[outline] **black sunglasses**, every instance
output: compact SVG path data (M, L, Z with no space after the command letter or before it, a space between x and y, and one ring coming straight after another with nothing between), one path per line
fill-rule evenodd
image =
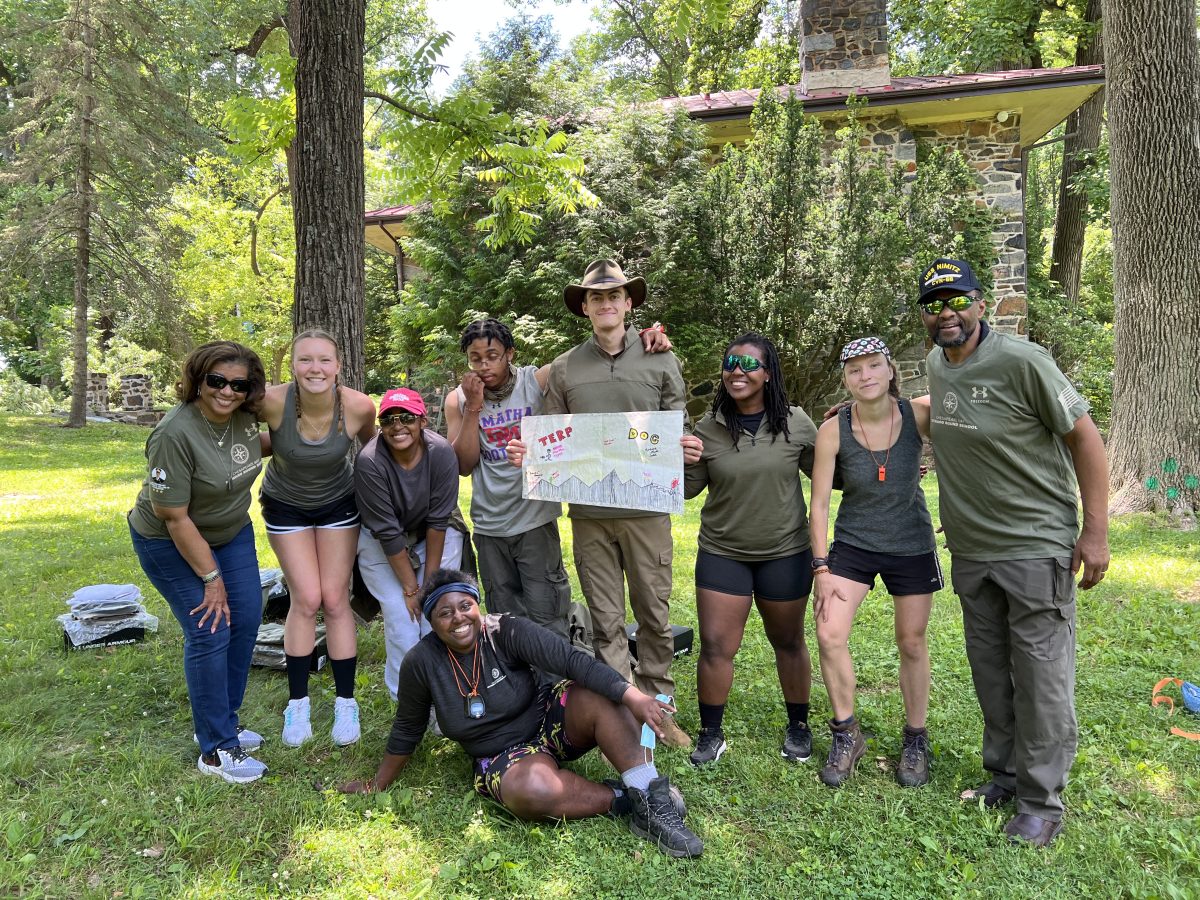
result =
M243 378L229 379L218 373L207 373L205 376L205 382L208 387L218 391L223 389L227 386L231 388L234 392L241 394L248 394L252 388L252 384L251 380Z
M752 356L748 355L728 354L723 361L723 369L727 372L733 372L735 368L741 368L742 372L746 374L756 371L763 367L763 362Z
M980 299L969 295L957 295L945 298L922 301L918 304L926 315L938 315L946 305L955 312L965 311Z
M405 411L398 413L379 417L378 422L382 428L387 428L392 427L398 424L403 425L410 425L418 419L418 415Z

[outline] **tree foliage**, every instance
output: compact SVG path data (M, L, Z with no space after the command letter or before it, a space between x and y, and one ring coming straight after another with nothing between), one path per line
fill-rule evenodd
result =
M833 133L817 119L805 115L798 99L780 100L774 91L763 91L752 118L754 135L744 150L730 149L724 160L709 173L695 209L698 267L696 282L704 320L691 327L707 333L708 360L715 360L720 347L738 332L752 330L770 335L778 344L790 398L810 409L837 384L837 353L847 340L867 334L880 336L899 352L919 341L919 321L911 301L915 263L944 253L970 259L988 272L990 217L974 209L974 173L958 153L924 149L913 172L872 145L853 109L849 122Z

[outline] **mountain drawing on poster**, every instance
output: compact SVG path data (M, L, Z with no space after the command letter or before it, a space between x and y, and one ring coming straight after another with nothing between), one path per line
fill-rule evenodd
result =
M675 514L683 512L683 457L681 443L684 416L682 411L649 411L641 412L561 414L521 418L521 439L527 449L522 462L522 496L527 499L566 502L580 506L592 506Z
M591 484L586 483L576 476L572 476L564 481L556 484L543 480L532 483L527 491L529 499L562 501L588 505L653 511L677 515L683 511L684 501L681 484L669 489L654 483L642 484L621 480L615 471L610 471L604 478Z

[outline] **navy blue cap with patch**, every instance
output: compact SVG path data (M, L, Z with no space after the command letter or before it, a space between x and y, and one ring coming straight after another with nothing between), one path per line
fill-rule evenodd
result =
M923 271L919 284L919 302L925 299L927 295L941 291L952 291L956 293L965 294L975 291L982 292L982 288L969 263L965 261L947 258L938 258Z

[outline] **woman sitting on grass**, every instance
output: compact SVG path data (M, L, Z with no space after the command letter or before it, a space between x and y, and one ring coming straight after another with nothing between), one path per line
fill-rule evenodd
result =
M652 752L639 744L639 723L645 723L662 739L663 724L674 709L628 684L610 667L571 646L567 641L529 620L513 616L482 616L479 606L479 590L468 576L458 570L440 570L429 576L421 595L421 610L433 627L406 656L400 672L399 702L386 753L373 778L345 783L340 789L348 794L385 790L408 763L426 728L432 706L444 735L456 741L475 761L475 791L497 802L521 819L544 820L579 818L605 814L630 816L630 829L673 857L699 857L703 842L683 824L684 801L655 767ZM622 773L620 782L595 783L561 766L597 746ZM565 673L569 678L553 686L539 683L537 670Z
M814 610L822 673L832 708L832 746L819 778L830 787L840 787L852 774L867 745L854 711L855 677L847 641L856 612L879 575L894 601L896 642L900 653L900 682L906 714L897 779L902 786L918 787L929 781L929 748L925 725L931 684L926 634L934 592L943 586L930 517L920 485L922 436L929 433L929 405L907 402L899 396L899 376L884 342L870 336L850 342L841 353L843 381L853 400L819 428L813 476L811 534L815 576ZM835 468L843 478L842 497L835 525L835 541L826 555L830 495Z
M252 350L230 341L205 344L186 357L176 391L182 402L167 413L146 442L147 475L128 520L135 552L147 577L164 598L183 629L184 668L195 733L201 752L197 768L235 784L260 779L268 767L245 753L262 745L261 736L240 726L238 719L262 612L262 596L253 528L248 514L252 487L262 466L257 415L267 384L262 363Z

